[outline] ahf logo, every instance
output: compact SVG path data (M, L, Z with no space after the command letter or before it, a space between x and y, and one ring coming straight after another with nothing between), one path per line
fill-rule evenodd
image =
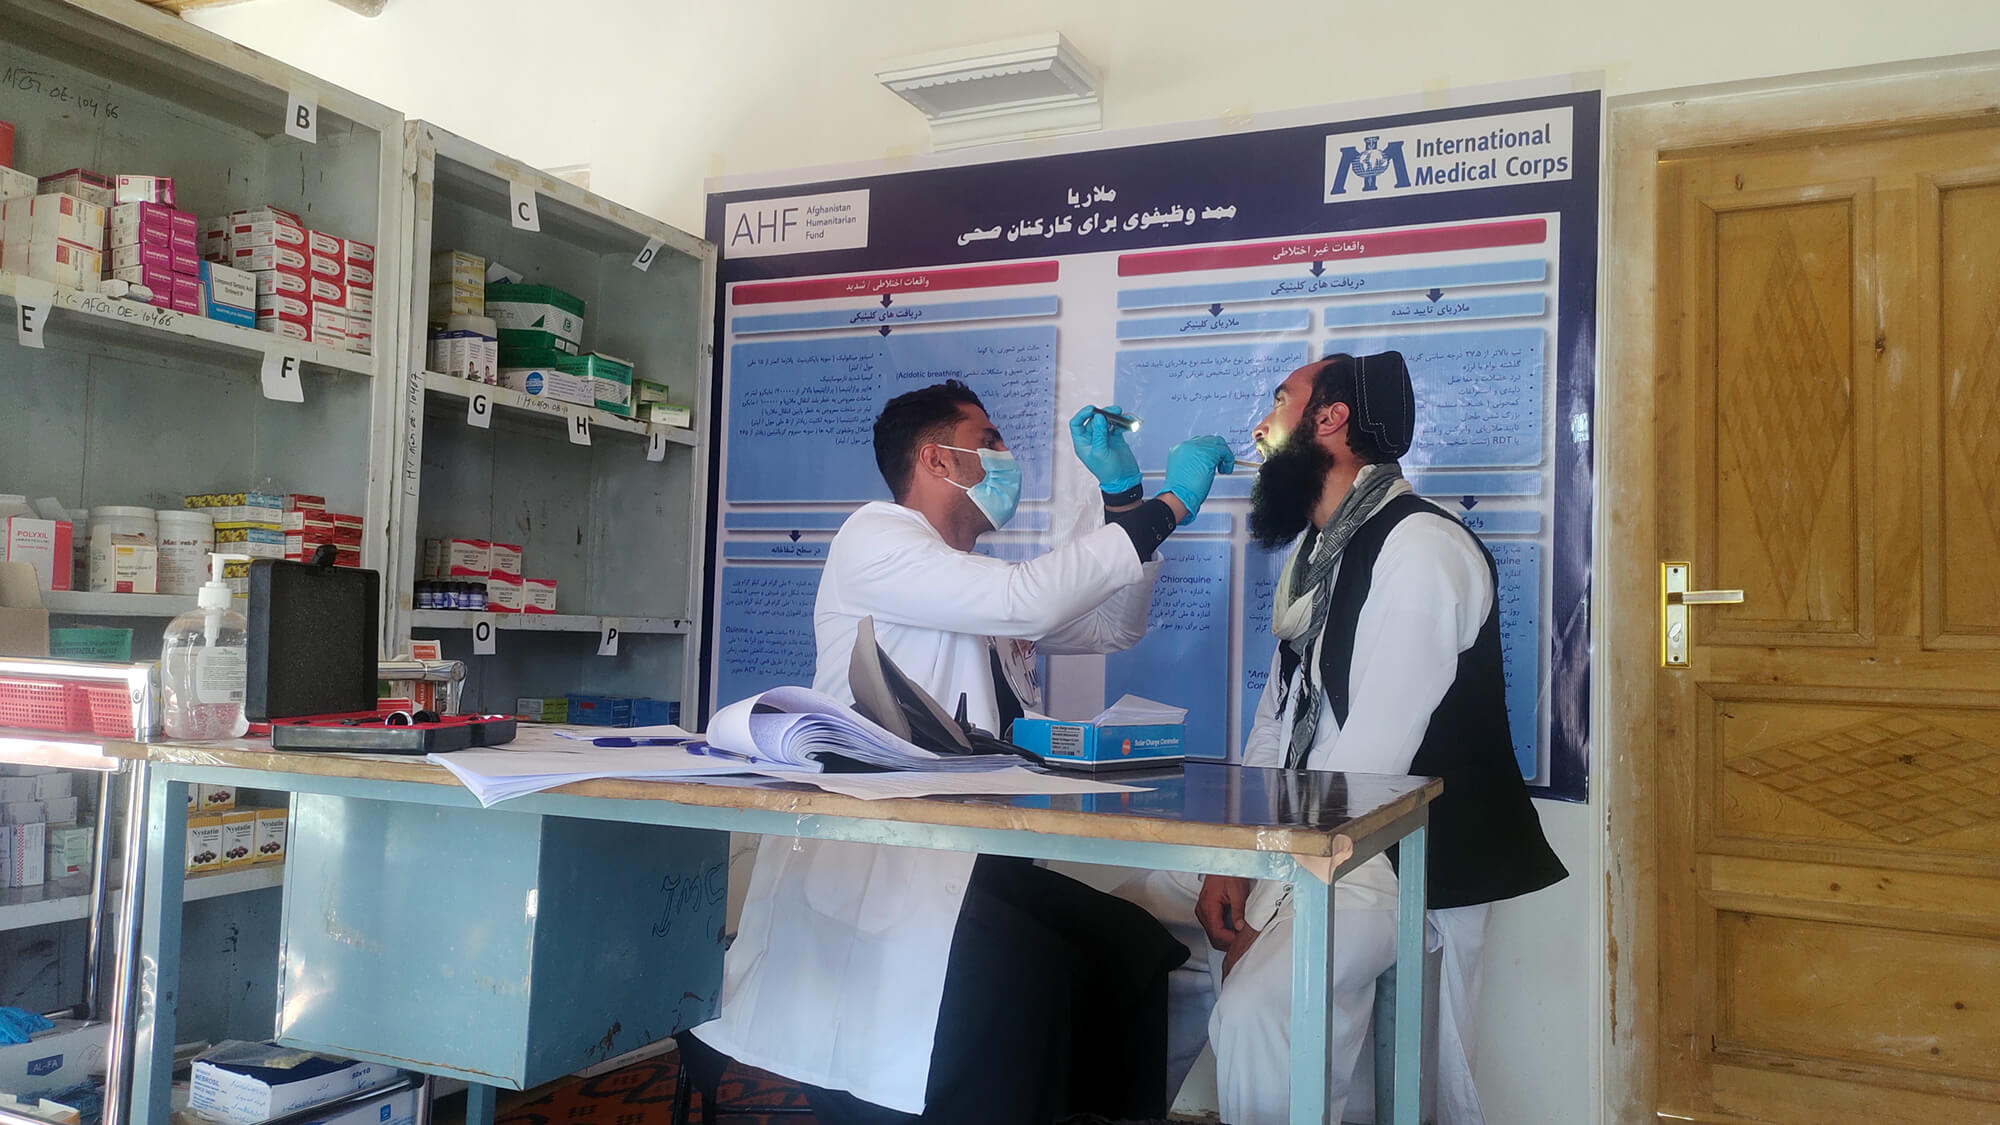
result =
M1393 170L1395 188L1406 188L1411 185L1403 153L1403 140L1392 141L1385 147L1379 147L1380 136L1364 137L1362 149L1342 145L1340 161L1328 195L1346 194L1348 177L1351 172L1361 180L1361 190L1368 193L1378 190L1378 178Z

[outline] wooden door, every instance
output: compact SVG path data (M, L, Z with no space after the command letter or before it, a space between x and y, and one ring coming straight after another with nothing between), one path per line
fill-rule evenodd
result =
M1659 164L1658 495L1663 556L1693 563L1691 587L1743 589L1742 605L1691 608L1689 668L1659 671L1659 1114L1703 1121L1981 1123L2000 1122L2000 127L1988 121L1932 123L1892 132L1825 134L1674 156Z

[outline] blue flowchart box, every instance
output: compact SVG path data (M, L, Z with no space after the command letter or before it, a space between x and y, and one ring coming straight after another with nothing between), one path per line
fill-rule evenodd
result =
M1105 658L1106 705L1128 693L1188 710L1186 751L1189 758L1219 759L1226 756L1229 644L1230 545L1224 541L1167 541L1157 552L1163 564L1149 612L1147 634L1135 647Z
M726 496L730 502L865 501L890 497L872 457L872 423L893 396L956 377L981 397L996 427L1022 463L1024 500L1047 500L1051 493L1057 329L1039 326L746 342L734 344L730 354L729 419Z
M1127 439L1145 472L1163 472L1170 447L1192 435L1215 434L1229 441L1238 458L1256 459L1250 432L1270 410L1273 392L1289 373L1308 361L1309 346L1304 340L1273 340L1250 343L1121 349L1116 358L1114 386L1117 403L1142 420L1144 425ZM1233 479L1247 481L1251 473L1240 472L1217 481L1218 487ZM1220 487L1211 495L1228 495L1231 491Z
M1223 311L1176 316L1122 319L1117 323L1116 336L1121 341L1243 334L1260 334L1307 331L1311 324L1310 312L1301 308L1264 312Z
M1121 290L1118 295L1118 309L1127 310L1209 305L1215 303L1308 299L1476 286L1539 283L1547 278L1547 262L1543 258L1511 261L1379 270L1325 271L1247 281L1171 286Z
M718 617L716 627L716 701L723 706L774 687L790 685L810 686L817 666L812 614L821 574L820 566L724 565L721 569Z
M1328 340L1325 354L1365 355L1392 349L1402 352L1415 386L1418 414L1413 450L1404 460L1405 468L1508 467L1539 465L1543 459L1545 364L1545 329L1538 326L1413 334L1372 334Z
M731 320L731 331L737 335L841 329L867 329L915 327L924 324L964 322L1054 316L1059 312L1059 298L1052 296L898 305L871 305L854 308L814 310L805 312L738 316Z

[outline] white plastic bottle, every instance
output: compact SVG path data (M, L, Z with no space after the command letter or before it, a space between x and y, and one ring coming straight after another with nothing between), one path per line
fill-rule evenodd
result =
M198 608L176 617L164 634L161 662L164 729L168 738L196 740L240 737L247 732L244 707L247 666L247 621L232 608L232 594L223 576L226 562L249 560L244 556L217 553L210 556L211 576L198 593Z

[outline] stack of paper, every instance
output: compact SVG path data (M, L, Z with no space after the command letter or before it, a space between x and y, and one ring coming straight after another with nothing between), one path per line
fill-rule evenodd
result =
M779 768L818 769L822 756L832 754L877 769L953 772L982 772L1009 769L1021 765L1022 758L1012 755L953 755L931 752L895 735L828 696L800 687L779 687L731 705L717 713L706 736L710 744Z
M544 728L524 726L510 744L428 755L428 760L451 771L486 808L511 798L579 781L609 778L640 780L694 779L733 774L758 773L787 778L810 774L819 768L812 764L775 768L708 751L699 744L662 746L598 747L589 740L607 737L630 737L626 731L606 728Z

